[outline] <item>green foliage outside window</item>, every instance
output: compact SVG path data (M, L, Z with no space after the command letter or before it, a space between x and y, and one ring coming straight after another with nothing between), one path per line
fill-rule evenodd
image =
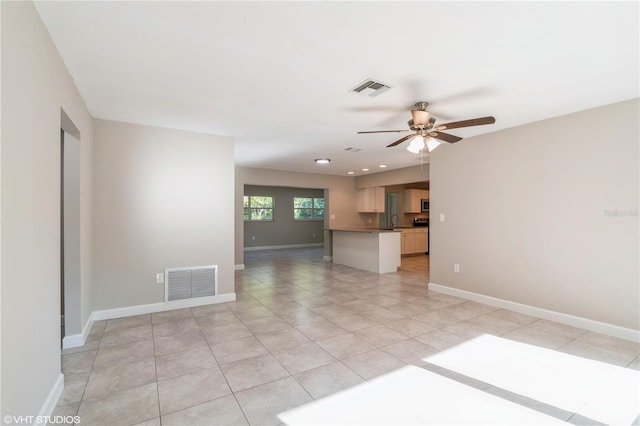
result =
M267 196L243 196L243 218L247 221L273 221L273 197Z
M324 220L325 202L324 198L302 198L294 197L294 220Z

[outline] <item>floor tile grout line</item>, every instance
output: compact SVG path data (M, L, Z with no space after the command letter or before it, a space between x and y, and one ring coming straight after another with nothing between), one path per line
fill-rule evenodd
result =
M247 423L247 425L251 425L251 424L247 415L241 404L237 397L236 393L232 391L232 394L236 403L241 411Z
M289 376L295 380L294 374L293 374L283 365L277 359L274 354L273 350L272 350L265 346L264 345L257 337L254 332L254 336L267 351L278 363L288 374L288 378ZM284 379L282 376L281 378L275 379L274 380L259 384L249 388L240 390L237 392L242 392L247 390L256 388L266 384L275 382L276 381ZM332 356L334 355L329 354L335 361L333 362L342 362L340 363L355 374L362 378L365 382L367 380L365 379L346 365L340 360L334 357ZM235 362L242 361L249 359L258 357L263 355L255 355L257 356L247 358L240 360L227 363L228 364ZM312 343L317 344L316 341L310 340L309 341L309 342L302 343L305 344ZM308 395L308 391L299 383L300 385L305 391ZM231 390L235 396L236 391ZM293 347L302 346L300 345L294 345ZM295 374L299 374L305 372L303 371L303 372L297 373ZM307 370L304 370L306 371L313 370L311 369ZM311 398L315 400L315 399L309 395ZM294 327L290 327L294 329L296 328ZM320 366L316 368L319 368L323 366ZM289 349L287 348L282 348L285 349ZM225 374L225 378L226 380L226 376ZM224 371L223 374L224 376Z
M84 387L80 401L80 403L78 406L77 415L79 415L82 405L85 400L84 396L85 396L87 388L89 385L97 357L98 357L99 349L97 349L90 369L87 378L87 380Z
M421 368L467 386L471 386L481 391L524 407L558 419L567 422L572 418L577 415L588 421L588 424L599 425L603 424L599 422L581 415L576 412L567 411L563 409L526 396L491 384L444 367L434 364L429 363ZM486 385L486 388L482 389L467 384L462 381L442 373L443 370L476 382ZM539 405L564 413L566 417L561 417L552 413L543 411L538 408L533 404L527 404L523 401L533 401ZM503 394L508 394L518 400L505 398ZM497 394L497 392L490 392L490 390L499 390L502 394ZM582 407L586 406L589 402L588 400ZM432 367L435 367L438 371L434 371Z
M640 355L639 355L634 358L627 364L625 368L632 368L631 366L636 360L640 360Z
M249 420L245 412L237 398L234 391L225 374L220 363L216 357L211 346L208 345L210 351L217 365L220 372L225 380L226 383L230 391L233 396L236 403L240 409L248 425L250 424Z
M162 414L160 396L160 387L158 378L157 363L157 357L155 354L155 338L153 335L153 325L152 328L152 352L154 355L153 360L154 358L155 377L156 393L157 397L158 417L160 424L162 426Z

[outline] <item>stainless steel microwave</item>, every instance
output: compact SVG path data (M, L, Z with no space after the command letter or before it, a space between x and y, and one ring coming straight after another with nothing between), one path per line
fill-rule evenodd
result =
M428 212L429 210L429 200L427 199L421 199L421 211L424 212Z

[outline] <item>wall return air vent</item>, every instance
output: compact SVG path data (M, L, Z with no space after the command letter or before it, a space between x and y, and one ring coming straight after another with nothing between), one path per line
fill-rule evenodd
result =
M209 266L202 266L165 269L165 301L171 301L185 299L190 299L200 297L213 296L217 294L217 265L211 265Z
M365 96L370 97L374 97L379 95L383 93L391 88L391 86L385 84L371 79L367 79L350 90L351 92L359 94Z

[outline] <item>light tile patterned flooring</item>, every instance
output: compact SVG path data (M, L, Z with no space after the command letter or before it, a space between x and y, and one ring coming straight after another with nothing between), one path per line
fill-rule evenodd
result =
M372 380L386 373L411 365L446 376L464 384L508 399L510 393L430 364L423 359L483 334L489 334L636 370L640 368L640 349L637 344L427 290L428 276L428 256L405 257L398 273L378 275L322 261L322 249L247 251L245 258L246 270L236 272L237 301L232 302L96 322L84 347L64 351L62 357L65 386L54 415L80 415L82 425L214 425L275 425L281 423L278 414ZM550 412L558 418L579 423L579 417L568 412ZM518 404L528 405L520 399L511 396Z

